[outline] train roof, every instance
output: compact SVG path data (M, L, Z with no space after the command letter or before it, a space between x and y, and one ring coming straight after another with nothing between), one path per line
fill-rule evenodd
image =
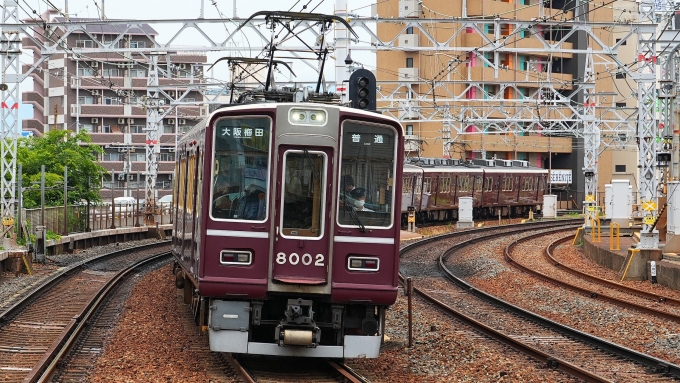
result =
M479 172L483 171L488 172L519 173L547 173L548 169L530 166L527 161L511 160L474 160L465 162L455 159L421 158L415 159L407 159L404 165L404 171L412 171L421 170L428 173L435 172L456 171Z

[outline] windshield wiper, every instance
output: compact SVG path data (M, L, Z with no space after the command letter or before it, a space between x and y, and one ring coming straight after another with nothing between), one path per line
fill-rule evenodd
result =
M365 228L356 212L350 205L347 200L346 196L342 195L342 197L344 204L345 209L351 213L350 215L357 224L359 227L360 232L365 233Z

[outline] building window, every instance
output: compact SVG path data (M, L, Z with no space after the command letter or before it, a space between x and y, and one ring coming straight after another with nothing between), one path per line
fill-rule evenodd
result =
M91 133L93 132L93 125L91 124L80 124L80 129L81 131L85 131Z
M103 156L102 160L105 161L121 161L119 153L115 152L111 152L113 153L104 153Z
M171 134L175 132L174 130L174 126L172 125L164 125L163 128L163 133L166 134Z
M79 48L94 48L94 42L91 40L77 40L76 43L76 47Z
M413 135L413 125L406 125L406 135Z
M625 173L626 171L626 165L615 165L615 173Z
M617 72L615 76L616 79L625 79L626 77L626 73L624 72Z
M144 129L145 126L143 125L130 125L130 133L145 133L143 129Z
M618 102L615 104L616 108L626 108L626 103L624 102Z
M79 97L78 98L78 103L81 104L94 104L94 97L90 96L81 96Z
M406 34L413 34L413 27L407 27L406 32Z
M110 133L112 132L111 127L110 125L104 125L102 131L104 133Z
M87 67L83 68L81 67L82 68L78 68L78 76L80 77L91 76L95 76L95 70L96 69Z
M406 58L406 68L413 68L413 58Z
M145 41L131 41L130 44L130 48L145 48L146 46Z
M121 77L120 70L121 69L115 68L109 68L103 70L103 76L106 77Z
M131 69L130 72L130 77L139 78L147 77L146 76L146 71L142 69Z
M122 105L121 99L116 97L104 97L104 104L107 105Z
M626 45L627 41L623 41L625 42L621 43L621 47L622 46ZM616 39L616 43L618 44L621 40L622 39Z
M105 38L102 42L103 45L107 46L110 44L112 44L109 48L119 48L120 42L120 40L116 41L114 45L113 43L114 39L112 39L110 40Z

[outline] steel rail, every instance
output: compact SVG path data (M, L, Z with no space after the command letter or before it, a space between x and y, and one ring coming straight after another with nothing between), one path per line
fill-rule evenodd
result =
M473 287L463 280L452 274L444 265L445 257L440 259L440 267L446 271L448 277L461 286L467 286L471 293L478 294L484 297L488 300L511 309L520 315L528 317L537 322L559 331L569 334L569 336L575 339L592 344L599 348L621 356L650 367L654 369L658 372L664 372L672 375L676 377L680 377L680 366L652 356L644 354L626 347L605 340L556 322L524 309L513 305ZM513 264L518 265L514 261Z
M129 252L150 249L163 246L170 244L170 240L166 240L160 242L144 245L137 247L125 249L103 254L98 256L75 263L60 271L55 273L44 282L31 291L24 297L15 303L0 314L0 324L7 321L7 318L19 312L28 301L38 296L51 288L58 283L65 277L75 273L80 268L109 257L123 255Z
M509 234L505 232L485 237L481 236L457 244L444 251L439 258L438 265L445 277L469 293L492 304L554 331L564 334L569 338L594 346L613 354L623 356L631 360L650 367L658 373L667 373L676 376L680 376L679 367L668 362L638 352L569 327L536 314L507 302L476 288L454 274L446 267L445 263L449 256L463 248L488 239ZM465 323L483 333L524 352L545 363L550 368L558 369L578 378L591 382L610 382L607 379L563 360L544 353L489 327L439 301L421 289L414 288L415 292ZM413 249L422 244L433 242L435 238L427 241L421 241L408 246L401 251ZM487 228L482 231L488 231L493 228ZM465 234L465 232L458 232L457 234Z
M110 295L129 274L135 271L140 267L170 256L172 252L167 251L153 255L132 264L117 273L113 278L109 279L106 283L87 303L82 313L73 319L50 349L45 354L24 381L30 383L36 382L41 383L48 382L51 378L63 356L67 353L77 340L81 332L93 317L104 302Z
M617 282L601 278L578 270L570 267L565 264L558 261L553 255L554 250L561 244L570 240L573 236L567 236L553 242L546 247L544 254L547 259L553 263L553 265L577 276L599 283L606 285L610 287L628 292L663 303L668 303L680 306L680 299L664 296L625 285Z
M514 241L507 246L504 251L504 257L508 262L520 270L561 287L567 288L594 299L600 299L604 301L624 307L640 311L644 313L654 315L666 319L672 320L676 322L680 322L680 316L678 315L663 311L657 309L621 299L572 284L568 282L554 278L515 261L510 254L513 248L523 242L528 241L547 234L545 233L540 234L533 234ZM558 229L552 233L563 231Z

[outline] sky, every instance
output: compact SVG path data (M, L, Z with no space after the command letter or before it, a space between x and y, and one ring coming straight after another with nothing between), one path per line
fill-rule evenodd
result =
M125 0L18 0L21 19L29 17L26 13L35 11L39 14L48 9L48 4L52 4L64 11L68 4L68 13L73 17L100 18L103 11L107 19L138 19L142 20L183 19L197 19L201 14L201 6L205 19L218 18L246 18L256 12L264 10L274 10L333 14L336 4L335 0ZM347 0L349 11L362 16L370 17L372 0ZM215 41L222 41L227 35L226 31L233 31L236 26L232 23L226 22L222 24L213 24L208 31ZM158 40L164 44L179 28L179 24L167 25L152 25L159 33ZM205 46L203 38L193 31L184 32L177 44ZM236 39L239 46L243 46L245 56L252 56L260 51L249 52L244 48L250 45L262 46L258 37L250 35L246 35ZM296 80L307 81L315 77L314 73L301 63L295 63L293 69L298 76ZM352 58L368 65L375 65L375 56L371 53L355 53ZM328 80L334 80L334 61L328 61L325 72ZM208 54L208 61L212 62L222 56L237 55L227 52ZM24 104L20 110L21 119L32 116L32 110ZM214 72L215 77L228 81L228 75ZM30 89L30 84L22 84L22 91ZM31 61L30 58L21 60L26 63ZM268 35L268 31L263 29L263 34Z

